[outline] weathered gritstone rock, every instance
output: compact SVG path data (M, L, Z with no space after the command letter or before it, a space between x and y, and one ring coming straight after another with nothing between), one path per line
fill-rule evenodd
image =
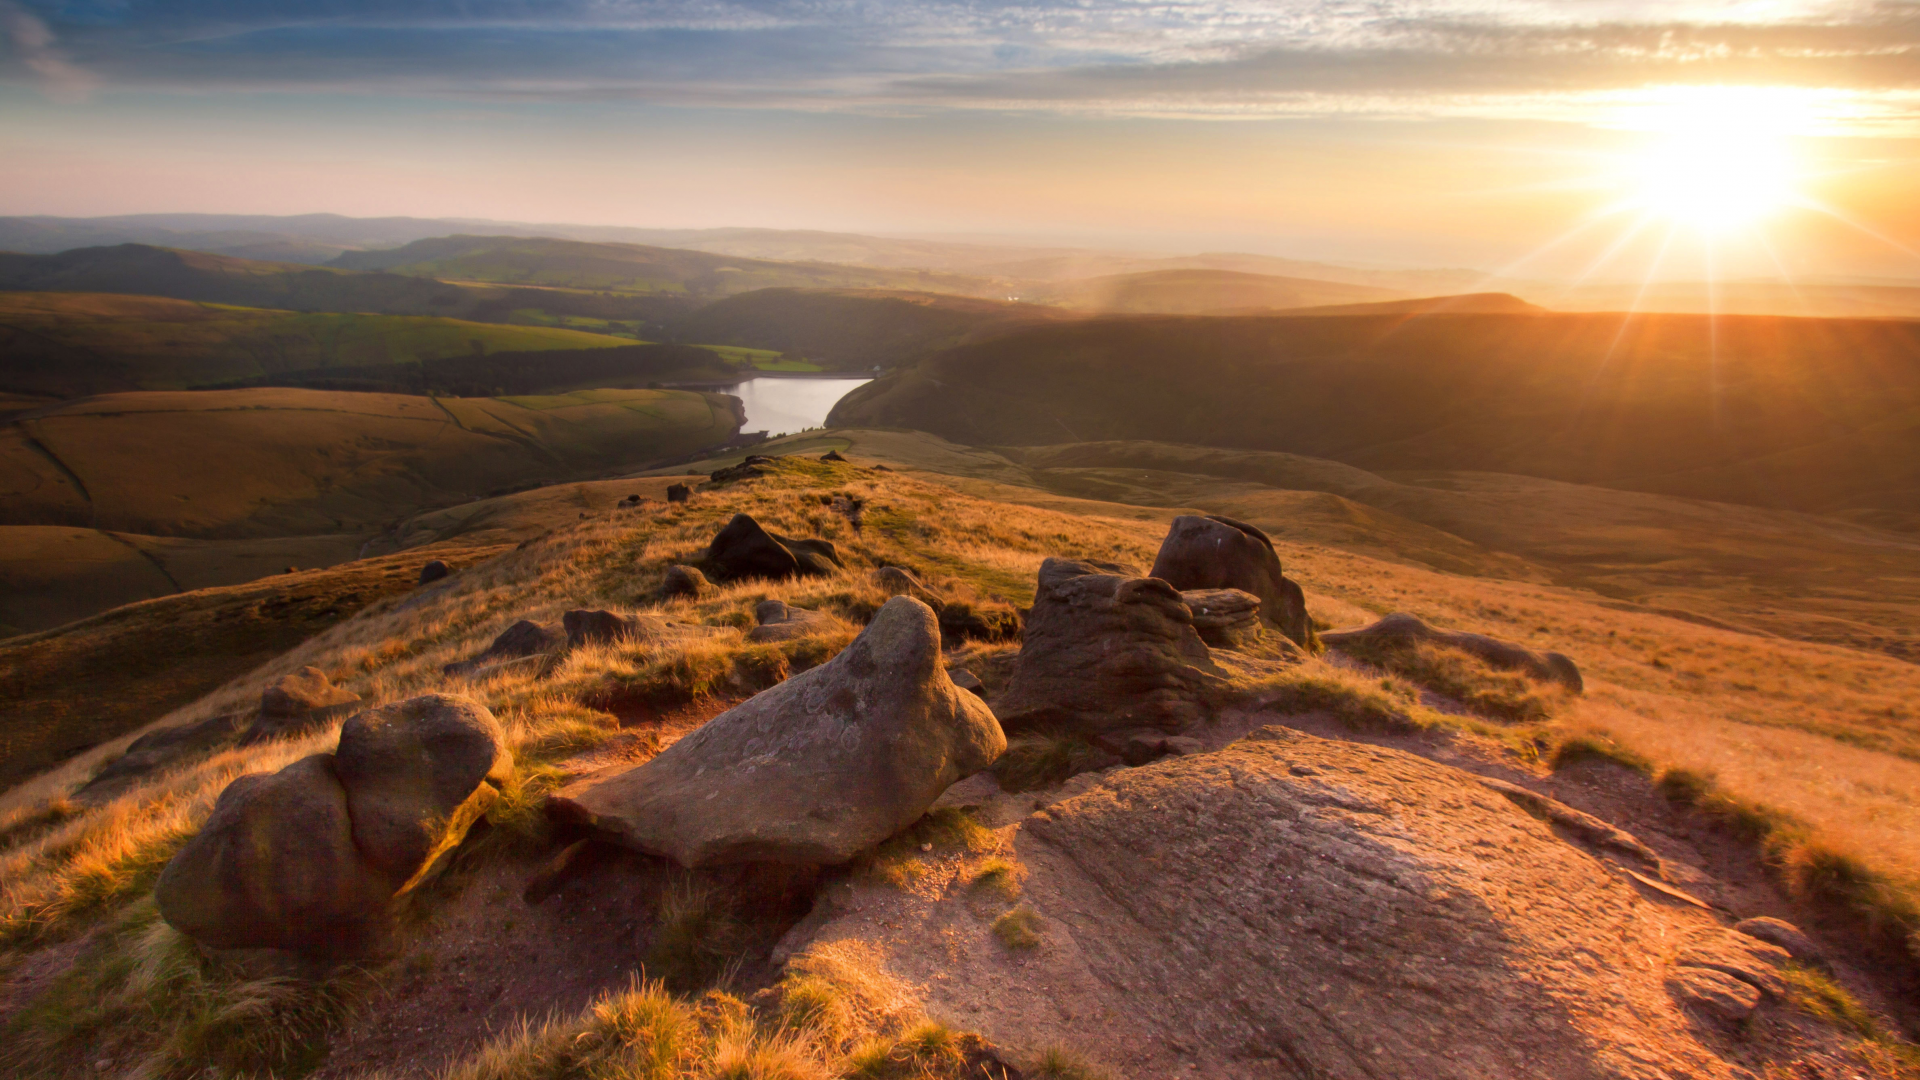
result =
M346 790L355 841L363 855L383 872L406 883L429 873L435 858L458 843L472 823L490 807L514 768L503 729L485 707L467 698L434 693L363 711L350 718L342 728L334 768Z
M1569 657L1557 652L1541 652L1480 634L1436 629L1412 614L1392 613L1364 627L1323 633L1320 637L1323 644L1338 648L1387 648L1404 647L1420 642L1430 642L1470 653L1494 666L1521 671L1540 681L1557 682L1576 693L1584 692L1583 679L1577 667Z
M712 584L699 569L686 565L676 564L669 567L663 577L660 594L664 599L683 596L698 599L712 590Z
M1707 1018L1727 1023L1738 1023L1747 1019L1757 1008L1761 1000L1761 992L1749 983L1713 969L1683 966L1674 970L1667 979L1667 989L1677 1003Z
M1165 580L1181 591L1235 589L1250 593L1259 600L1260 618L1300 646L1308 646L1314 637L1302 590L1285 576L1269 536L1254 526L1227 517L1183 515L1175 519L1160 548L1149 576Z
M516 622L496 637L487 648L470 659L443 666L443 674L450 676L469 674L502 662L556 652L567 644L567 634L560 624L543 624L524 619Z
M1211 647L1236 648L1255 640L1259 632L1261 600L1251 593L1238 589L1209 589L1205 590L1182 590L1181 595L1192 614L1192 624L1203 641Z
M161 728L135 739L122 754L108 762L83 786L74 792L73 798L85 804L96 805L112 799L146 778L196 755L205 753L224 745L242 732L246 724L245 713L219 715L199 722Z
M1587 843L1627 855L1657 870L1661 861L1657 854L1631 834L1589 814L1515 784L1489 777L1479 777L1479 782L1504 796L1532 814L1566 829Z
M1785 950L1795 961L1825 968L1828 963L1822 950L1799 928L1784 920L1764 916L1745 919L1733 925L1732 930Z
M237 778L222 792L208 820L167 864L154 891L161 915L175 928L211 949L275 949L295 953L354 954L382 933L390 898L401 883L366 860L354 843L346 790L335 773L333 754L307 756L273 774L250 774Z
M741 513L735 515L710 543L705 559L707 567L718 579L765 578L780 580L799 575L831 575L842 565L834 545L827 540L788 538L769 533L751 516Z
M1268 729L1222 750L1123 771L1027 820L1016 843L1030 874L1025 888L1061 961L1083 966L1084 976L1063 969L1042 993L1077 985L1098 1000L1072 1000L1071 1011L1102 1031L1101 1012L1128 1017L1120 1054L1158 1076L1171 1046L1204 1077L1504 1079L1730 1077L1728 1067L1698 1042L1666 993L1660 955L1668 917L1589 857L1465 773L1401 752ZM1021 1043L1021 1012L1044 1008L1011 994L969 1022L995 1041Z
M316 667L308 666L273 682L262 694L259 711L244 739L249 744L323 725L348 714L361 700L359 695L331 683L323 671Z
M1792 957L1786 950L1735 931L1716 928L1700 932L1688 939L1673 961L1676 967L1714 970L1749 984L1766 996L1777 998L1784 994L1785 987L1778 970Z
M689 486L683 483L674 483L667 488L666 496L669 503L689 503L692 490Z
M1118 564L1050 558L1040 568L1034 607L1027 618L1022 647L1008 688L994 707L1008 732L1047 727L1088 734L1143 726L1178 731L1205 717L1211 697L1226 688L1226 681L1191 624L1191 612L1181 595L1163 580L1139 577Z
M912 572L898 566L884 566L869 572L869 580L891 596L906 595L922 601L938 613L944 605L944 600L930 589Z
M446 578L451 575L451 570L446 562L436 559L423 564L419 573L418 584L425 585Z
M565 613L562 620L568 647L573 648L631 640L652 640L664 636L667 631L666 623L658 617L646 615L623 616L607 610L576 609Z
M558 819L592 826L621 844L669 857L688 867L750 861L821 865L842 864L914 822L954 781L985 768L1004 750L1005 741L991 711L978 698L953 686L941 665L940 639L933 611L909 597L890 599L860 636L834 659L771 688L720 715L639 767L586 778L556 795L551 809Z
M754 643L776 642L829 632L836 628L836 622L831 617L821 612L791 607L779 600L766 600L755 606L755 617L758 625L747 634L747 640Z
M423 881L493 800L513 769L499 724L483 706L462 697L429 695L358 713L344 725L337 753L311 755L273 774L247 774L227 785L205 825L169 860L155 887L156 902L165 921L209 949L261 951L324 966L380 950L389 932L393 897Z

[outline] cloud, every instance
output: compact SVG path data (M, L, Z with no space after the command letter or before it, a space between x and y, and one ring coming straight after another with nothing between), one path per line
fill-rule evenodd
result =
M45 93L59 102L83 101L98 82L93 75L73 63L57 45L54 34L45 22L31 12L9 0L0 0L0 30L9 42L13 58L36 78Z
M23 64L47 85L83 86L89 70L116 84L166 88L392 93L566 101L597 100L798 109L887 110L983 109L1139 115L1262 116L1349 113L1504 115L1560 112L1621 89L1664 83L1774 83L1842 90L1898 112L1920 87L1920 4L1809 0L1731 5L1703 0L697 0L319 0L294 6L232 0L95 0L96 8L63 7L58 49L46 22L7 0L0 7Z

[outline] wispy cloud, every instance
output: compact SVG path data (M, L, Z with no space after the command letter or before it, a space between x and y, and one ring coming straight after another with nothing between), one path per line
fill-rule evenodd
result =
M83 101L98 82L93 75L72 62L64 51L58 47L54 33L41 18L10 0L0 0L0 32L4 32L13 59L36 80L48 96L60 101Z
M1662 83L1764 83L1843 91L1889 115L1903 113L1920 87L1920 4L1834 0L1715 2L1664 0L940 0L920 3L874 0L405 0L387 3L334 0L288 6L220 0L121 0L43 14L0 0L19 68L45 85L80 89L93 71L114 85L429 94L541 100L627 100L781 108L873 110L980 109L1193 116L1304 115L1323 113L1562 115L1622 90Z

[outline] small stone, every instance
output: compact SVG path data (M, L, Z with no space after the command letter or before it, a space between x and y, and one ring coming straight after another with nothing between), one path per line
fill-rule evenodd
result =
M443 674L450 676L469 674L502 661L535 656L556 651L567 643L567 635L560 624L542 624L523 619L514 623L494 639L488 648L468 660L448 664L443 667Z
M320 668L307 666L292 674L281 677L263 691L258 714L243 739L244 743L251 744L320 726L350 713L360 701L359 695L332 684Z
M419 573L418 584L423 585L446 578L451 574L451 570L447 563L442 560L437 559L429 561L422 566Z
M1679 967L1672 971L1666 983L1668 991L1679 1004L1714 1019L1730 1023L1745 1021L1757 1008L1761 999L1761 992L1751 984L1716 970L1696 967Z
M1821 949L1802 931L1791 923L1773 917L1753 917L1741 921L1732 926L1733 930L1786 951L1794 960L1824 967L1827 962Z
M668 568L663 577L660 594L663 598L678 597L682 596L697 599L711 591L713 585L700 570L694 567L676 563Z

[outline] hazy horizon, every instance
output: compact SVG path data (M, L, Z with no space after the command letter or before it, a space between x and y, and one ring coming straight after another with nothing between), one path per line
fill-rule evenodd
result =
M1920 211L1907 196L1919 179L1920 6L1904 3L1387 0L1381 3L967 3L884 5L675 0L660 3L401 5L90 4L3 0L0 75L0 214L86 216L169 212L401 216L666 228L761 227L1156 251L1239 251L1370 266L1470 268L1524 279L1920 277Z

